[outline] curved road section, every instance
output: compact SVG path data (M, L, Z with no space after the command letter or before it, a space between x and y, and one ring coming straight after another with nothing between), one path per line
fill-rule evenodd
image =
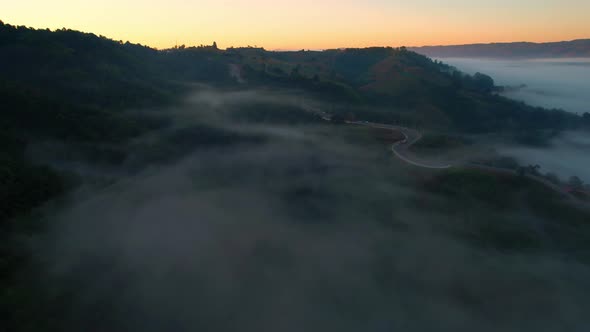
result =
M419 161L409 157L404 152L423 137L418 131L408 128L399 126L376 123L365 121L344 121L349 124L360 125L374 128L395 130L401 132L404 137L404 139L393 144L391 149L397 158L411 165L424 168L433 169L448 169L454 166L449 164L437 165L425 162ZM563 188L541 177L533 175L527 174L524 177L542 184L546 187L554 191L559 193L576 206L584 209L590 211L590 204L582 201L575 197ZM473 163L468 163L455 166L460 167L470 169L476 169L484 171L499 173L503 173L507 175L513 175L515 170L509 170ZM332 121L331 117L328 113L312 108L307 105L302 105L307 109L315 113L320 115L323 120L328 121Z
M392 125L388 125L363 121L348 121L346 123L366 126L374 128L395 130L401 132L404 137L404 139L393 144L391 148L396 157L405 162L414 166L432 169L447 169L453 166L449 164L438 165L416 160L407 156L407 149L420 140L422 136L418 131L403 127Z
M411 159L404 154L408 148L421 139L422 135L418 131L403 127L392 125L388 125L363 121L346 121L350 124L367 126L373 128L397 130L402 133L404 139L393 144L392 150L396 157L405 162L414 166L432 169L448 169L452 167L459 167L469 169L474 169L494 173L499 173L509 175L514 175L516 171L493 167L475 163L468 163L453 166L449 164L443 165L436 165ZM526 178L535 181L560 194L576 206L590 211L590 205L581 201L568 192L563 188L541 177L530 174L525 174Z

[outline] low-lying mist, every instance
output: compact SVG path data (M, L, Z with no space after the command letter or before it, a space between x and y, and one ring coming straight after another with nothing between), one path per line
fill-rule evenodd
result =
M558 221L537 215L525 209L498 207L473 199L467 200L428 189L428 184L438 173L417 171L392 157L388 145L372 140L362 128L327 123L298 106L302 97L288 92L257 91L227 92L209 89L194 93L182 107L163 111L171 125L128 145L129 156L121 165L136 170L118 176L112 185L91 186L71 195L48 216L49 233L31 242L46 271L38 281L64 309L55 314L67 323L61 330L110 331L552 331L562 330L583 331L588 327L590 268L576 259L564 259L551 230L560 228ZM515 251L479 242L497 227L510 236L532 238L542 249ZM288 122L278 114L290 113ZM136 168L140 160L150 165Z
M515 147L503 147L499 148L499 152L505 155L513 157L522 164L536 164L540 166L543 173L553 173L559 176L563 180L567 181L571 176L577 176L586 182L590 182L590 150L590 133L582 132L568 132L552 140L549 147L545 148Z
M532 105L548 108L556 108L580 114L590 111L590 59L550 59L516 60L449 58L440 59L468 73L482 72L490 75L494 78L497 85L506 86L505 96L514 99L523 101ZM566 133L560 137L552 140L549 148L509 147L503 147L498 150L503 153L516 159L523 164L537 164L541 166L541 171L555 173L565 180L572 176L577 176L590 182L590 157L588 157L588 141L590 134L586 133Z
M550 108L557 108L576 113L590 112L590 63L590 59L546 59L524 60L475 59L463 58L442 58L441 60L467 73L473 74L477 72L485 73L493 77L497 85L510 87L504 95L517 100L521 100L532 105Z

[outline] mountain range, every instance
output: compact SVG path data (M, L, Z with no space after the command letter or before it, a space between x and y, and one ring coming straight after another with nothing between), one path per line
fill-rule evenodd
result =
M540 43L523 42L505 43L475 44L440 46L434 46L412 47L411 50L431 57L438 57L442 58L449 57L468 57L472 58L476 57L491 58L579 58L590 57L590 39L579 39L577 40L556 42Z

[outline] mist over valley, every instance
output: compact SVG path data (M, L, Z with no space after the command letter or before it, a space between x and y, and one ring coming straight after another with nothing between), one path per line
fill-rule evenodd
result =
M523 101L532 105L548 108L556 108L580 114L590 111L590 66L590 58L554 59L523 59L461 58L440 58L440 60L470 74L481 72L492 76L497 84L507 88L503 95L514 99Z

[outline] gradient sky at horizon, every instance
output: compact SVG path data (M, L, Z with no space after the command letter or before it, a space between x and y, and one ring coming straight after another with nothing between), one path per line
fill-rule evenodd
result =
M442 45L487 42L531 41L536 42L567 40L590 37L590 0L497 0L493 1L467 0L415 0L411 1L389 0L205 0L101 0L0 0L0 20L10 24L55 29L64 27L102 35L115 39L140 43L158 48L172 47L176 44L196 45L217 42L220 47L256 45L271 49L320 49L341 47Z

